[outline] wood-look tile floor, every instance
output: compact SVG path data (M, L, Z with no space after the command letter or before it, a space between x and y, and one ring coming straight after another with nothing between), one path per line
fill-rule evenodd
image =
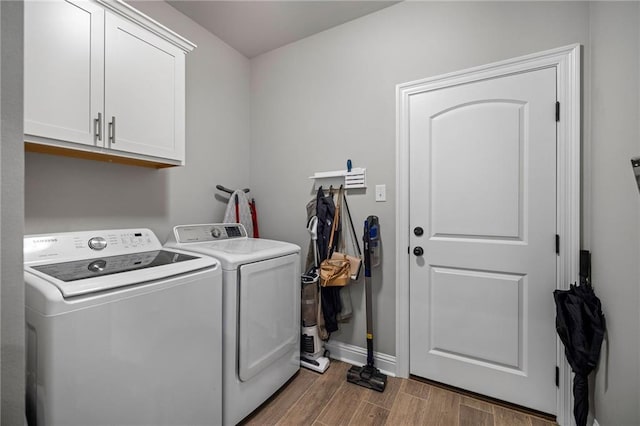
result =
M389 377L385 391L381 393L346 382L346 372L351 365L332 359L330 368L322 375L302 368L298 374L277 393L243 421L241 425L307 425L322 426L345 425L418 425L471 426L551 426L556 424L543 418L510 409L415 380Z

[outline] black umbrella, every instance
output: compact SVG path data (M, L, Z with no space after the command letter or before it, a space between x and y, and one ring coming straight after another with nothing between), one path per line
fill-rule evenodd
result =
M556 307L556 326L557 332L565 347L565 355L575 375L573 388L574 398L574 417L578 426L586 425L589 407L588 396L588 375L596 366L599 359L601 346L606 328L605 319L601 309L601 302L596 296L591 285L583 279L580 285L571 285L569 290L554 290L554 296Z

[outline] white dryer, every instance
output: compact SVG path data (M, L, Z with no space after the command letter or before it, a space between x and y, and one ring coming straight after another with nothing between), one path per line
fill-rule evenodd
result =
M165 250L152 231L146 229L117 230L28 235L24 239L27 358L26 362L27 414L30 425L178 425L213 425L221 423L221 363L222 282L220 265L215 259L178 250Z
M213 256L222 263L223 277L223 425L235 425L257 408L283 385L299 370L300 308L300 247L289 243L265 239L248 238L244 227L240 224L202 224L175 226L165 246Z

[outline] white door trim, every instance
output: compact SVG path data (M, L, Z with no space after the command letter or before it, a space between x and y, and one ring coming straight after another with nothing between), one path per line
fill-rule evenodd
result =
M432 90L505 75L549 67L557 67L557 96L561 107L557 133L557 231L560 238L560 253L558 257L555 286L559 289L568 289L570 284L578 281L580 240L580 164L581 114L580 45L574 44L563 47L443 75L398 85L396 89L396 179L397 185L396 218L396 374L400 377L409 377L409 261L409 138L409 99L411 95ZM573 425L572 409L573 403L571 377L571 370L565 358L562 343L557 338L557 363L560 372L557 399L557 420L560 425Z

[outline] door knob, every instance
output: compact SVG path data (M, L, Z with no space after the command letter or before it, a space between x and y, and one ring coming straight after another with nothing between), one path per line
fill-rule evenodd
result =
M413 253L414 255L419 257L423 255L424 253L424 251L422 247L418 246L414 248Z
M423 228L418 226L414 228L414 234L417 236L421 236L425 233L424 232Z

